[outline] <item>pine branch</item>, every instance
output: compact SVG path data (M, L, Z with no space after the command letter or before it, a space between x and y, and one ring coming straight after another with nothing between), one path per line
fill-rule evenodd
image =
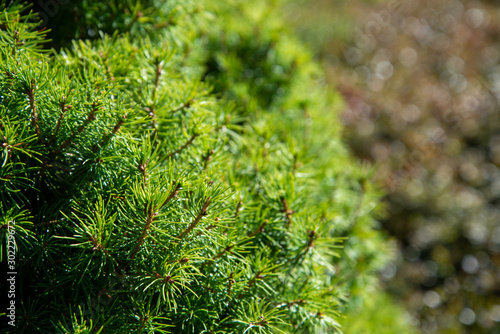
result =
M258 280L264 279L265 277L265 276L261 274L263 273L262 271L258 271L254 276L248 283L246 287L244 292L243 292L238 295L238 299L240 299L244 297L246 292L248 292Z
M251 280L248 284L248 288L250 288L255 284L258 279L263 279L264 277L265 276L261 275L263 273L260 271L259 270L256 274Z
M283 304L279 304L275 307L280 308L285 307L290 308L293 306L303 306L307 304L307 301L302 299L297 299L299 300L294 300L289 302L281 303Z
M163 65L161 61L159 61L156 57L155 62L155 69L154 88L152 94L152 98L153 104L156 99L156 95L159 85L159 83L162 72Z
M207 210L211 200L209 196L206 201L203 207L198 214L191 224L176 238L180 240L181 240L194 229L201 220L207 213Z
M117 122L111 132L104 136L99 145L94 145L93 150L93 152L97 152L100 148L103 148L107 143L120 129L124 123L126 118L127 118L127 114L125 113Z
M203 165L203 170L205 171L207 169L208 165L212 160L212 155L213 155L215 151L212 149L213 150L208 150L206 154L204 155L202 155Z
M217 224L220 219L221 218L217 217L215 219L215 223L213 224L208 225L205 229L206 231L210 231L210 230L218 227L218 225ZM199 236L203 234L203 231L199 230L201 231L198 231L197 236Z
M88 233L86 233L86 235L89 239L89 241L91 241L93 245L92 251L98 250L102 250L105 254L107 258L109 254L108 252L103 245L98 242L95 237L91 235Z
M306 247L306 252L310 249L314 247L314 241L317 237L317 232L313 230L310 230L307 232L309 237L308 243Z
M215 256L214 261L222 257L225 253L230 252L235 245L233 244L226 246L224 249Z
M77 135L78 133L82 133L83 131L88 125L89 124L96 119L96 113L98 110L100 106L100 102L96 101L93 101L91 109L85 121L77 128L75 132L74 132L61 144L59 148L54 150L51 155L53 157L60 153L63 150L71 143L72 143L74 139Z
M182 103L178 106L168 111L168 113L174 113L184 109L189 108L194 101L194 99L190 99L190 100L184 103Z
M166 155L167 160L168 158L180 153L189 146L190 146L195 139L198 135L197 133L194 133L188 141L182 146L178 149L173 152L170 153Z
M159 85L160 79L162 73L162 69L163 65L161 61L158 60L158 58L155 58L155 73L154 84L151 99L151 105L145 109L149 110L149 115L152 119L152 125L154 130L153 137L156 137L156 132L157 134L158 128L156 118L156 96Z
M147 177L146 168L149 161L149 157L148 160L145 162L140 162L138 166L138 168L140 171L142 175L143 179L143 188L144 190L147 186Z
M242 203L242 198L240 195L240 200L237 204L237 205L234 216L235 219L238 218L238 217Z
M16 29L13 33L13 40L14 40L12 44L12 56L15 56L16 52L16 48L19 46L22 46L22 44L20 44L19 31L17 30Z
M264 232L264 229L268 222L268 220L265 220L259 227L259 228L247 235L250 237L253 237L259 234L260 233Z
M27 94L32 115L31 116L31 122L32 126L34 126L37 137L40 137L41 131L40 132L39 121L39 116L37 111L37 107L36 107L34 94L35 92L35 82L33 78L30 83L30 88L29 88L25 90L25 94Z
M281 212L285 213L286 221L286 227L288 228L292 223L292 216L294 213L294 211L289 209L288 203L284 197L281 197L282 205L283 203L283 210L282 208Z
M61 123L67 110L71 109L73 107L70 105L66 105L66 101L64 97L63 99L60 103L61 111L58 119L56 125L54 132L52 135L50 142L50 145L53 146L55 142L56 138L57 135L60 129Z
M35 227L41 226L48 225L56 223L59 223L63 221L60 220L53 220L46 222L42 222L34 224L32 225Z
M302 262L306 254L313 248L314 248L314 242L317 238L317 232L313 230L308 230L307 232L308 236L308 240L307 243L302 251L293 258L289 258L287 262L287 263L291 263L291 265L289 271L290 271L298 264Z
M227 246L221 251L212 259L207 260L202 266L202 270L204 269L206 265L209 265L216 261L216 260L221 258L225 254L232 251L231 250L235 247L235 244L232 244Z
M161 206L161 208L165 207L171 200L177 196L179 191L181 187L181 183L179 182L176 183L174 182L175 187L174 188L170 193L166 200L164 202Z
M133 260L139 251L144 242L148 235L148 233L155 218L158 214L159 213L155 211L157 207L152 207L150 203L146 203L145 211L147 212L147 218L140 236L136 241L136 245L133 250L129 258L129 263Z
M230 275L228 279L228 283L227 294L229 296L231 296L232 285L235 283L234 276L234 271L231 271Z

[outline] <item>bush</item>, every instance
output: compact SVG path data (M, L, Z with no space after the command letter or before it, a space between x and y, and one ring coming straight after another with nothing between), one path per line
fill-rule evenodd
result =
M350 303L361 300L377 281L373 274L387 259L390 247L376 227L379 193L370 181L373 171L352 161L339 138L340 127L336 119L339 96L329 94L309 54L292 38L267 3L145 1L81 2L64 5L52 22L67 22L52 35L55 53L45 49L46 31L37 30L37 18L21 4L1 5L0 32L0 126L2 145L0 177L2 247L1 260L16 270L15 317L7 317L17 332L34 333L159 333L166 332L189 333L315 333L340 331L339 321ZM16 264L6 263L10 234L15 232Z
M382 225L400 241L399 265L386 273L386 289L403 300L425 333L500 333L499 273L500 261L500 212L498 208L500 194L499 115L498 93L499 53L498 32L500 21L498 2L454 1L441 0L430 2L379 1L377 5L367 5L365 1L349 2L350 13L342 11L342 19L349 23L332 29L332 22L338 23L339 10L327 1L313 1L316 7L307 5L308 1L301 1L301 14L324 14L323 25L331 28L329 35L323 34L317 43L331 70L330 80L341 87L347 102L343 119L346 125L346 139L357 156L380 163L384 181L388 190L388 215ZM293 23L308 36L317 36L317 29L307 28L307 22ZM400 3L397 11L390 11L391 5ZM339 36L344 36L344 43L339 42Z

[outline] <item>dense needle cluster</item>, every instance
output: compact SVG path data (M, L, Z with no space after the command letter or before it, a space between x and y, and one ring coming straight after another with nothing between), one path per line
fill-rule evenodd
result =
M379 213L378 194L370 182L371 171L352 162L340 140L336 109L339 97L329 95L309 54L290 36L271 6L262 1L142 1L80 2L61 9L61 15L68 12L76 18L74 24L59 28L53 36L72 30L76 39L68 45L63 37L53 43L64 47L54 53L45 48L46 32L37 30L37 17L22 5L0 5L0 120L1 162L0 175L2 262L5 255L7 224L15 223L18 279L16 331L28 333L315 333L340 331L339 321L350 300L359 299L374 282L373 272L386 260L388 246L375 227L374 214Z

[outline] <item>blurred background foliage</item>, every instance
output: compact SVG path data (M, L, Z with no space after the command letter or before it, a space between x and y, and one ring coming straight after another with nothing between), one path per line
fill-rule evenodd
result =
M381 273L382 284L394 298L402 301L411 314L415 324L425 333L500 333L500 99L500 3L496 1L443 0L423 1L395 0L368 1L355 0L290 0L284 9L290 23L323 61L330 85L343 93L345 104L342 120L346 126L344 138L356 155L379 166L379 177L387 191L388 214L382 225L397 239L399 252L395 263L386 267Z

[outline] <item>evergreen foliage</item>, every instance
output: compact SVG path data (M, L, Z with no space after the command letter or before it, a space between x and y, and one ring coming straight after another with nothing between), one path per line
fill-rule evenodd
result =
M350 300L360 300L375 281L373 273L386 261L389 247L375 227L379 194L370 181L372 170L352 162L340 140L335 110L340 101L324 89L320 73L305 50L288 33L270 5L264 2L224 1L143 1L79 2L61 10L79 14L74 34L78 38L92 29L99 38L74 40L70 46L63 37L52 42L63 49L54 53L45 48L46 32L37 30L37 17L21 4L0 5L0 136L2 143L0 178L2 258L5 262L8 226L14 226L17 251L17 315L15 332L30 333L324 333L340 331L339 321Z

